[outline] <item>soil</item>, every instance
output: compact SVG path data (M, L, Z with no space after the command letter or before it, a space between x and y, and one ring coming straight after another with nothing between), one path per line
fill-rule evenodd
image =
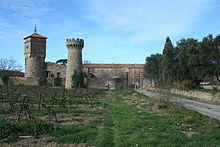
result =
M26 146L31 147L91 147L84 143L76 144L59 144L55 142L47 142L47 140L53 138L51 137L42 137L36 138L32 137L30 138L22 139L19 141L12 143L0 143L0 146L3 147L22 147Z

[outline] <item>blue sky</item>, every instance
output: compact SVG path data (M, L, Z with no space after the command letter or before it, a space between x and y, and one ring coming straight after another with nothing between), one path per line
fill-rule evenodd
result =
M220 0L128 0L40 0L0 0L0 57L8 58L11 57L15 59L22 65L24 65L23 44L23 38L33 33L34 29L34 24L37 24L38 33L48 37L47 44L47 54L46 61L50 61L54 62L61 58L67 58L67 49L64 42L68 38L83 38L85 41L85 46L83 50L83 60L88 60L94 63L145 63L145 58L153 54L162 52L166 37L169 36L174 44L180 39L192 37L200 40L209 34L217 35L220 34Z

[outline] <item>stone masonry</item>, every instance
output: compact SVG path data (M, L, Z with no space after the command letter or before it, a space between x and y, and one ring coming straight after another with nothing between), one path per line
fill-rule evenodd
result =
M45 37L36 33L33 34L25 38L24 39L24 46L25 64L25 77L45 77L46 71L45 66L46 48L46 41L47 37Z
M68 49L68 62L67 66L65 65L61 65L49 62L45 62L46 52L46 41L47 37L34 33L33 34L25 38L24 39L24 44L25 66L25 79L18 79L17 81L24 84L33 80L31 83L35 85L38 82L39 78L46 78L52 82L51 85L53 85L53 78L55 77L59 77L63 79L63 83L66 89L72 88L72 75L76 72L80 73L83 72L85 77L84 81L88 87L93 88L105 88L107 87L111 89L130 88L142 88L144 84L143 83L145 77L143 73L144 71L144 64L82 64L82 50L84 46L84 39L66 39L66 46Z
M66 42L66 46L68 49L68 62L66 74L66 81L65 88L68 89L72 88L72 76L75 72L80 73L82 73L82 50L84 46L84 40L82 39L76 39L72 38L74 39L67 39Z
M86 75L90 76L89 79L89 87L104 88L106 84L111 83L111 80L116 79L121 79L121 78L125 79L128 82L126 87L135 88L135 85L139 85L141 87L143 86L144 74L144 64L83 64L83 71ZM66 76L66 72L67 66L65 65L61 65L54 63L50 62L46 62L47 77L51 77L56 76L54 77L60 76L61 78L65 78ZM124 88L126 88L125 85Z

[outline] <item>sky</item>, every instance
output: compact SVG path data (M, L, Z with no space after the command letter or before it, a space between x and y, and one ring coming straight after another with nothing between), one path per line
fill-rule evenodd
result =
M152 54L161 53L164 47L166 37L169 36L173 44L183 38L194 38L200 40L209 34L217 35L220 34L220 0L128 0L40 0L0 0L0 58L13 58L24 67L24 42L23 38L28 36L34 32L34 23L37 27L37 33L47 37L47 50L46 61L55 62L59 59L63 59L67 58L68 51L65 44L67 38L80 38L84 39L85 43L83 50L83 60L87 60L93 63L133 63L144 64L146 57Z

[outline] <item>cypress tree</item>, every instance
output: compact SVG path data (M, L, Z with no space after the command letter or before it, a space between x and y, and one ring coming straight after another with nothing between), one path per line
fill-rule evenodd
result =
M175 56L174 47L169 37L168 38L167 36L166 41L163 52L163 58L162 62L163 68L162 75L163 73L163 79L164 83L169 84L171 84L174 74L174 64Z

